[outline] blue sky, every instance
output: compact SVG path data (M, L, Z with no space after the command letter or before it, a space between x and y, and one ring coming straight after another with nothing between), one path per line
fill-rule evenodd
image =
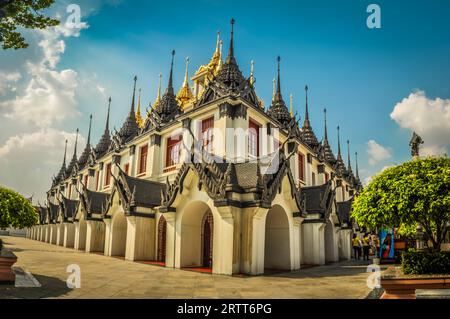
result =
M450 128L439 122L426 124L423 114L437 109L443 114L437 118L450 118L450 1L234 1L204 0L200 1L74 1L82 8L82 21L89 25L76 36L61 37L66 45L53 71L74 70L78 81L88 83L87 90L81 85L76 86L73 109L76 114L50 124L52 128L72 132L78 127L86 135L89 114L94 113L93 144L97 142L103 129L106 109L106 96L112 96L112 123L119 128L129 109L133 75L138 75L138 86L142 88L143 101L146 105L155 98L159 72L163 73L163 87L166 84L171 50L176 49L174 81L178 87L182 83L185 57L190 56L190 74L209 60L215 47L216 31L221 30L225 53L228 49L230 19L235 18L235 52L238 63L245 75L249 75L251 59L255 61L256 92L268 106L272 92L272 79L276 73L276 56L281 55L282 92L287 103L291 92L294 96L294 108L303 118L305 101L304 85L309 85L310 114L313 127L320 140L323 135L323 108L327 107L330 139L336 151L336 126L340 124L342 144L348 138L351 142L351 150L359 152L359 165L365 179L384 167L410 159L408 143L413 129L422 134L430 153L448 151ZM19 96L32 75L18 68L44 48L35 42L24 52L0 52L0 72L13 72L16 67L22 76L15 91L0 95L0 113L2 100L7 101ZM379 4L381 9L381 29L369 29L366 24L367 15L366 8L371 3ZM12 136L33 133L26 129L20 133L10 116L0 121L6 127L14 128L0 136L0 161L2 154L2 147ZM65 1L58 1L51 13L59 13L65 19ZM102 90L102 95L90 90L94 81ZM397 104L398 109L394 118L390 116ZM0 183L9 177L0 175Z

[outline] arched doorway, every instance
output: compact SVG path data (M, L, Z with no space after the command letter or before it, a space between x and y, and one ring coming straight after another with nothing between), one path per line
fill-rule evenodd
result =
M79 250L83 250L83 252L86 248L87 227L87 223L85 219L83 218L82 217L79 221L78 230L78 235L77 233L78 239L78 245L77 249Z
M162 216L161 216L158 223L158 229L157 256L157 261L165 263L166 257L166 244L167 232L166 234L167 224L166 219Z
M126 247L127 227L127 221L125 216L123 212L118 212L112 217L111 226L111 246L110 248L111 252L111 256L125 256Z
M181 220L181 235L180 258L180 267L185 268L208 268L212 269L213 265L213 239L214 235L213 220L214 218L210 208L207 204L201 201L193 201L184 210Z
M329 218L327 218L325 227L324 231L325 247L325 261L326 263L337 262L339 258L338 257L338 252L336 248L337 240L333 224Z
M266 216L265 233L265 243L264 266L268 271L273 270L291 270L291 264L290 241L289 221L285 211L280 205L274 205L269 211Z
M210 210L204 214L202 222L202 266L208 268L212 268L213 248L213 216Z

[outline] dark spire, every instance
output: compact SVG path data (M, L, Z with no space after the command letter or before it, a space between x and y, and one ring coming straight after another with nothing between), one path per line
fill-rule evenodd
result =
M281 92L281 84L280 65L281 59L279 55L277 58L277 83L276 92L271 105L268 110L268 115L272 117L278 121L283 127L287 127L291 120L291 116L287 107L283 99Z
M66 170L66 163L67 145L67 138L65 141L65 149L64 154L63 163L56 177L54 178L52 186L54 186L60 182L61 180L65 178Z
M65 148L63 162L63 166L65 169L66 164L66 160L67 146L68 141L66 138L65 143Z
M337 162L337 166L338 174L341 176L345 176L346 172L345 164L344 163L341 155L340 138L340 128L338 125L337 129L338 133L338 147Z
M308 87L309 86L305 85L305 94L306 98L305 109L305 115L304 126L306 125L310 125L309 118L308 101Z
M77 143L79 130L77 127L76 134L76 138L75 143L73 156L66 171L66 175L69 176L74 172L74 169L76 169L75 165L77 162L77 154L76 156L77 150Z
M129 114L122 126L118 134L122 143L125 143L129 141L133 138L138 134L139 128L136 122L136 117L135 110L134 105L135 107L135 94L136 88L137 76L134 77L133 95L130 113Z
M170 71L168 85L166 92L171 92L169 93L174 94L173 83L173 67L175 52L175 50L172 50L172 55Z
M350 157L350 144L349 140L347 140L347 144L348 156L348 164L347 168L350 175L352 172Z
M308 87L309 86L305 85L306 100L305 107L305 118L302 129L301 134L302 139L311 147L314 149L319 146L319 143L315 134L310 124L309 118L308 103Z
M162 124L168 123L173 120L176 116L182 112L180 107L177 101L174 93L173 84L173 69L175 50L172 50L171 54L172 56L168 84L167 88L159 104L157 104L154 110L158 116Z
M216 77L218 81L223 83L230 91L235 92L241 85L245 80L238 66L234 56L234 27L235 19L231 19L231 24L230 45L228 55L224 64L220 69Z
M230 22L231 24L230 42L230 46L228 49L228 55L226 61L226 63L230 63L232 59L233 61L234 59L234 26L235 20L233 19L232 18ZM236 63L236 61L233 62Z
M135 94L136 88L137 76L135 76L134 79L134 84L132 100L130 113L135 113Z
M111 96L108 101L109 102L108 107L106 123L104 132L98 143L95 148L95 156L98 158L102 157L107 151L111 143L111 141L109 129L110 106L111 106Z
M360 180L359 176L358 161L358 154L356 151L355 154L356 168L355 166L356 172L355 171L356 175L356 179L359 181Z
M340 139L340 128L338 124L337 128L338 142L338 158L341 158L342 160L341 154Z
M78 165L80 169L84 167L86 164L88 160L89 155L91 150L90 141L91 130L92 118L92 113L90 116L90 121L88 134L87 141L85 148L82 153L79 159L78 164Z
M331 148L329 144L327 130L327 125L326 108L324 108L324 138L322 142L323 149L324 153L324 157L326 161L332 165L336 162L336 160L333 153Z

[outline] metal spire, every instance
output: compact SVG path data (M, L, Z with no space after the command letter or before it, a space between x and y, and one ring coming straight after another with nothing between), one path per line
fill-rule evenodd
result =
M105 134L107 131L109 135L109 124L110 110L111 102L112 100L110 96L108 102L109 102L108 106L107 117L105 129Z
M328 141L327 126L327 118L326 113L327 111L325 107L324 109L324 141Z
M65 149L63 161L63 166L64 168L66 164L66 160L67 146L68 141L66 138L65 143Z
M130 113L134 113L135 107L135 94L136 88L137 76L135 76L134 79L134 83L133 94L131 108Z
M280 81L281 83L280 78L280 64L281 58L279 55L277 58L278 67L277 84L277 91L276 91L281 97L281 86Z
M305 85L306 102L305 105L305 114L304 127L306 123L307 126L308 124L309 126L309 116L308 99L308 85Z
M228 61L230 58L234 58L234 26L235 20L233 19L232 18L230 22L231 24L231 29L230 42L229 51L227 59Z
M348 156L348 168L349 172L351 171L351 167L350 154L350 144L349 140L347 140L347 144Z
M355 152L356 168L355 167L356 171L356 177L359 181L359 177L358 162L358 154L359 153Z
M90 118L89 130L88 132L87 145L90 145L91 127L92 123L92 115L91 113Z
M79 130L77 127L76 134L76 138L74 150L74 157L76 157L77 147L77 143Z
M171 55L172 53L171 66L170 71L168 84L167 91L168 92L172 94L173 94L174 90L173 89L173 66L175 53L175 49L174 51L173 49Z
M338 139L338 157L341 158L341 154L340 139L340 134L339 136L340 131L340 127L338 126L337 125Z

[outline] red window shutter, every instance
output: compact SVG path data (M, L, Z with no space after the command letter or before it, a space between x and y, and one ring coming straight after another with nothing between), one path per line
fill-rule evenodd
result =
M327 173L325 173L325 182L326 184L329 180L329 174Z
M138 174L142 174L146 172L147 157L148 151L148 145L146 145L142 147L141 146L140 150L139 169Z
M129 163L125 164L124 170L127 175L129 174Z
M300 153L298 153L298 157L299 173L299 179L303 181L305 181L305 158L304 154Z
M249 155L256 157L260 156L259 155L259 137L260 125L255 122L251 120L249 120L249 128L248 143L248 147Z
M169 167L178 164L180 161L181 144L182 140L182 135L180 135L173 137L169 137L167 141L166 158L166 167Z
M214 121L214 117L210 117L202 121L201 135L200 139L202 140L202 146L209 152L213 151L212 150Z
M110 185L111 177L111 163L108 163L106 167L106 173L105 182L105 186L109 186Z

